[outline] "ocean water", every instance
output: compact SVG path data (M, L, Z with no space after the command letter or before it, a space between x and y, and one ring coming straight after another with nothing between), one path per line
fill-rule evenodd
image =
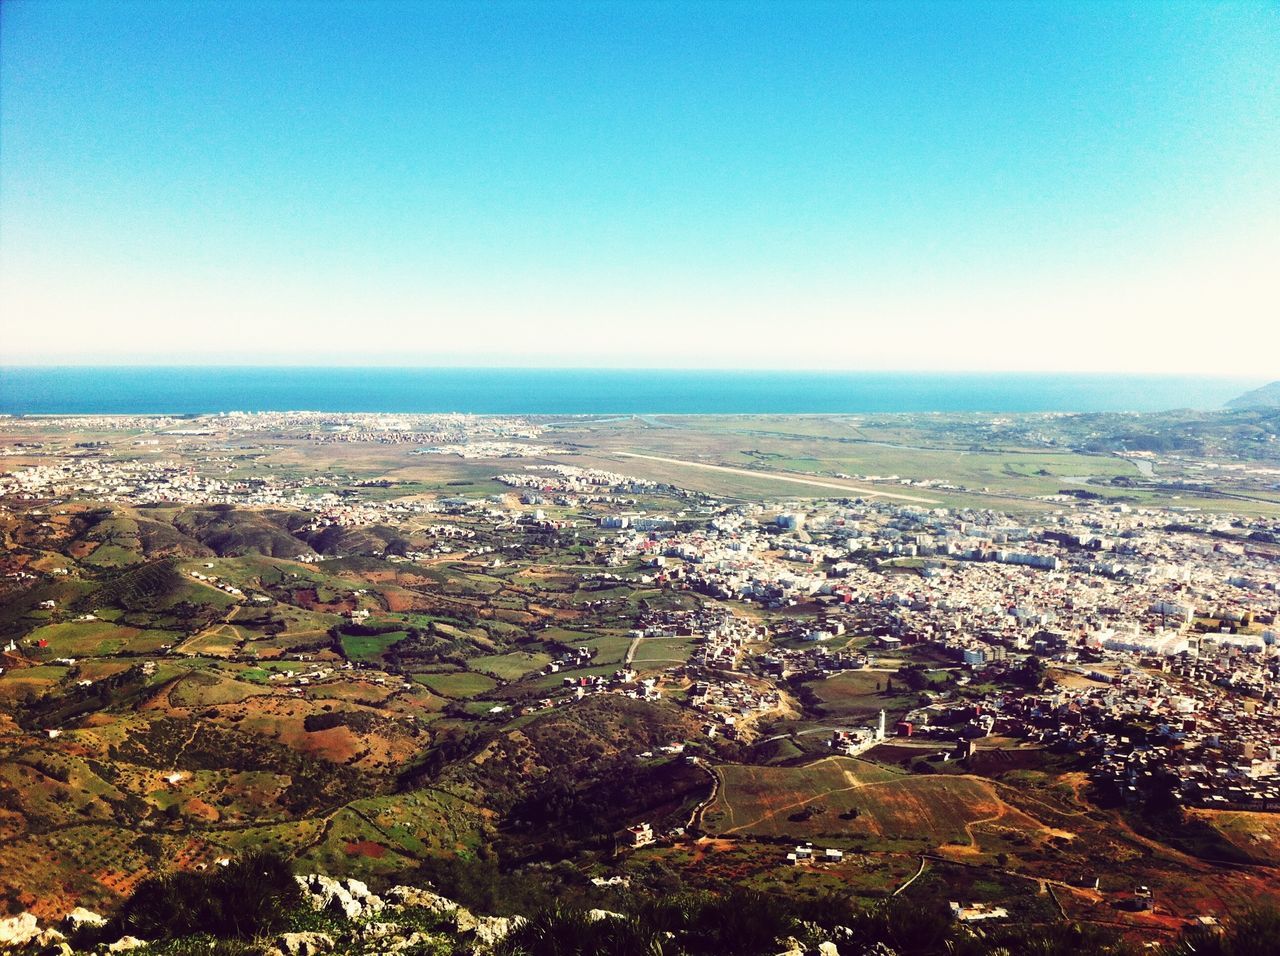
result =
M997 373L840 372L575 369L217 367L19 367L0 367L0 414L192 414L230 411L461 412L488 414L675 414L1102 411L1154 411L1181 408L1212 409L1263 382L1254 379L1161 375L1134 376Z

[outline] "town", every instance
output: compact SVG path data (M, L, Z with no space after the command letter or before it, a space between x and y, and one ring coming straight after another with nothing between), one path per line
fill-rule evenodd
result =
M1230 904L1184 895L1181 875L1142 863L1097 877L1088 856L1134 826L1170 842L1189 820L1213 838L1202 865L1216 873L1215 853L1267 868L1280 815L1280 510L1105 484L1078 495L1065 478L962 479L828 465L805 493L769 465L717 473L666 455L620 454L619 441L665 440L592 420L263 413L184 418L9 419L2 426L0 589L7 612L0 668L7 754L42 753L31 774L98 781L76 750L109 726L135 796L127 826L146 833L168 814L200 829L182 857L191 867L224 858L260 812L245 800L255 787L279 788L269 812L288 852L360 875L386 853L427 862L446 846L499 844L509 854L578 853L585 892L606 894L643 883L648 867L678 868L686 881L715 881L729 862L762 886L785 877L816 888L941 893L957 921L988 925L1037 913L1049 886L1060 911L1168 937ZM1224 469L1222 461L1116 456L1117 467L1185 474ZM302 791L242 774L281 774L302 747L319 756ZM312 820L354 806L340 842L310 843ZM1248 495L1273 494L1275 474L1264 465L1247 467ZM222 743L189 752L175 740L185 722ZM981 866L1000 891L968 895L963 866ZM42 826L72 824L45 801L21 811ZM107 869L160 866L119 848ZM605 801L620 776L646 782ZM585 809L567 818L547 816L566 799ZM95 881L75 892L106 899L113 891Z

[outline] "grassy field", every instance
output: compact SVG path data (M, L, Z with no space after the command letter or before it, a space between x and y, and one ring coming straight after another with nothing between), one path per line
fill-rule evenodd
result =
M989 826L1014 827L1031 834L1044 828L1034 819L1004 802L991 782L975 777L945 775L907 776L852 758L830 757L802 767L767 768L726 765L718 768L723 782L721 794L705 818L706 827L718 833L801 839L896 841L919 840L936 847L947 845L978 851L983 846L981 829Z
M676 638L654 638L641 640L633 658L633 664L657 663L666 666L687 661L697 646L698 639L693 637L678 637Z
M52 624L34 630L28 637L28 641L48 641L49 656L67 656L74 657L109 656L125 652L156 652L163 644L177 643L182 637L174 632L158 630L141 630L137 628L120 626L106 621L94 620L90 621Z
M406 631L393 631L381 634L364 636L343 635L341 639L344 656L351 660L365 662L378 662L390 646L408 637Z
M910 691L902 680L893 681L893 692L887 691L894 675L888 673L849 671L804 685L811 690L818 702L818 708L823 718L869 720L877 717L880 710L885 709L887 720L891 723L916 704L916 695Z
M833 480L837 474L887 476L964 486L966 491L906 486L891 482L851 482L875 490L934 498L947 507L993 507L1016 512L1042 511L1052 506L1035 498L1064 490L1086 488L1102 497L1257 513L1276 513L1278 507L1270 501L1215 498L1177 500L1175 493L1110 486L1110 479L1137 479L1143 476L1131 459L1103 453L1087 453L1061 447L1045 448L986 438L979 444L946 436L942 421L890 416L831 416L665 416L663 421L675 427L657 428L628 420L566 427L562 434L590 448L574 457L574 463L620 471L709 493L760 499L831 497L839 492L766 478L620 455L626 452L683 461ZM1269 498L1264 491L1253 497Z
M518 651L506 654L488 655L472 658L468 662L468 666L471 670L484 674L488 674L505 681L518 680L529 674L538 672L551 661L551 655L541 652Z
M619 664L623 661L626 652L631 642L630 638L622 636L605 635L578 642L586 646L593 648L596 652L592 659L593 664L598 665Z
M493 679L483 674L466 671L418 675L417 680L436 693L448 698L467 698L481 694L493 689L497 684Z
M1209 827L1220 835L1249 859L1274 866L1280 865L1280 817L1272 813L1241 811L1222 811L1193 809L1188 812L1192 819Z

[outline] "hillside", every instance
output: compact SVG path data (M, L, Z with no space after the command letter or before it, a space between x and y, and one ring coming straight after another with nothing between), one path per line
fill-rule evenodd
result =
M1226 407L1233 408L1275 408L1280 407L1280 381L1275 381L1250 391L1228 402Z
M656 956L768 956L781 952L789 956L899 956L993 956L997 954L1072 953L1078 956L1135 956L1144 949L1121 938L1113 929L1021 922L972 929L954 919L946 904L887 899L863 911L838 898L805 902L736 888L723 894L687 893L672 897L618 892L606 900L608 907L588 907L547 896L528 915L486 916L428 886L399 884L375 893L364 882L312 873L294 876L286 860L269 853L252 853L205 872L145 882L110 919L81 908L57 926L42 927L34 914L25 912L0 922L0 944L7 952L64 954L129 951L165 956L205 952L234 956L292 956L325 952L367 955L393 953L416 956L590 956L605 953ZM1174 956L1271 952L1280 915L1271 909L1257 909L1223 924L1191 930L1169 953Z
M240 555L255 553L273 557L293 557L299 554L311 553L311 548L290 533L287 515L276 512L235 509L228 506L216 505L209 508L188 508L174 518L173 525L181 534L196 540L219 556Z

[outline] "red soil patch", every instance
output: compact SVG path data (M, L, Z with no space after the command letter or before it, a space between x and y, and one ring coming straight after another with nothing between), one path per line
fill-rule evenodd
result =
M403 612L415 609L420 603L418 596L412 592L388 589L381 593L389 612Z
M309 609L313 608L318 602L317 590L313 589L298 589L291 592L291 602L299 606Z
M201 819L207 822L216 822L220 817L219 812L211 805L197 797L193 797L185 802L182 807L183 811L189 816Z
M386 847L372 841L361 841L356 843L347 843L344 848L346 853L353 856L358 855L378 859L384 857L387 851Z

